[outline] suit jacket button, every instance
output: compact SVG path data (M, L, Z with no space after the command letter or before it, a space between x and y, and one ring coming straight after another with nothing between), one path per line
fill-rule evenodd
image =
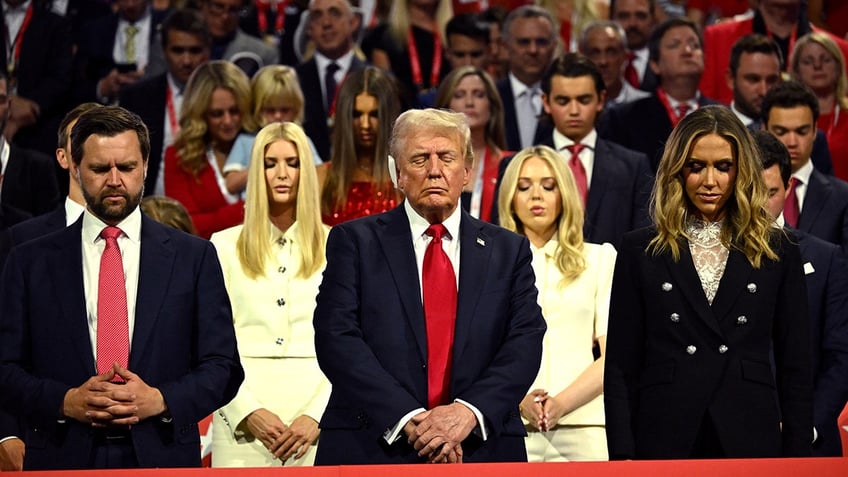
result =
M664 282L661 286L662 290L666 292L667 292L671 291L673 287L671 283L667 282Z
M719 354L723 354L727 352L728 348L726 345L720 345L718 349Z
M743 325L747 324L747 317L744 315L737 317L737 325Z
M285 299L281 298L277 300L277 305L281 307L285 305L286 302Z
M275 340L275 344L278 345L282 345L284 341L284 339L282 338L278 338Z
M670 316L670 320L675 323L679 322L680 320L680 315L677 313L672 313Z
M688 345L686 349L686 352L691 355L695 354L696 350L697 350L696 346L692 345Z
M748 292L751 293L756 293L757 291L757 285L754 283L748 283L746 287Z

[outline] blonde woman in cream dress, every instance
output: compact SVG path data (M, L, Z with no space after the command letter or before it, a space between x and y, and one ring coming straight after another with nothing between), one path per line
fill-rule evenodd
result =
M548 327L543 343L542 363L535 381L519 407L528 432L525 442L529 462L607 460L603 398L603 372L610 291L616 255L615 249L609 244L600 245L583 242L583 209L572 174L566 162L552 149L546 146L525 148L512 159L504 174L499 196L499 211L502 226L529 237L539 302ZM596 345L600 351L600 359L595 359L592 351Z
M320 370L315 356L312 317L317 293L325 263L324 252L327 229L321 222L318 183L309 143L301 128L293 123L271 123L258 133L251 153L244 224L214 234L211 239L218 252L232 306L239 351L245 371L245 380L235 398L214 415L212 463L216 467L301 466L312 465L319 433L318 422L329 396L330 385Z

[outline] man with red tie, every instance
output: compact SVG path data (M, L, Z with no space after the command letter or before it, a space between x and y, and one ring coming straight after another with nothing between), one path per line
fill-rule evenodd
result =
M213 245L160 224L143 215L139 209L149 152L148 131L138 116L118 107L94 108L80 116L71 132L71 155L86 204L82 217L66 229L14 247L5 265L0 293L0 407L23 419L26 447L23 469L65 469L200 466L198 421L233 398L244 377L236 346L230 306Z
M525 238L470 217L459 205L463 186L467 183L473 159L469 128L462 114L429 109L408 111L397 118L390 143L399 189L405 194L405 203L388 212L341 224L331 230L327 245L327 266L318 296L314 320L318 362L332 384L332 394L320 424L322 432L316 459L317 465L444 462L526 461L523 426L517 407L535 377L540 363L542 338L546 328L536 297L529 245Z

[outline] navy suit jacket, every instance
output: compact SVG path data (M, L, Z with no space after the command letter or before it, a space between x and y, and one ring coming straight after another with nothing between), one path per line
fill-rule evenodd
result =
M505 78L496 82L496 86L503 105L506 137L506 150L515 151L519 151L522 149L521 138L515 105L515 99L509 78ZM534 139L534 144L539 144L544 138L544 131L537 122L535 126Z
M172 419L153 417L131 427L133 445L140 467L181 467L200 466L198 421L233 398L243 378L236 346L230 305L213 245L143 217L141 231L140 270L129 369L161 391ZM93 438L90 425L69 419L59 421L65 393L97 373L89 336L83 281L80 219L70 227L14 248L4 268L0 306L0 405L25 421L25 469L68 469L89 467Z
M9 151L9 159L3 179L2 191L0 195L0 202L35 216L52 211L60 201L59 185L55 174L54 159L40 152L22 148L12 144Z
M331 160L331 128L327 125L329 114L324 105L321 82L321 76L318 70L316 60L313 58L295 67L304 97L304 120L303 127L306 134L313 142L323 161L327 162ZM363 69L369 65L354 56L347 74Z
M798 219L797 228L800 230L842 247L843 252L848 251L848 183L832 176L828 176L818 171L813 169L805 194L802 211Z
M150 131L150 154L148 164L147 176L145 180L145 195L151 195L155 193L156 180L163 162L163 145L165 129L166 99L168 82L166 73L139 81L122 91L119 98L119 104L128 110L138 114Z
M757 270L739 250L731 249L714 301L709 305L687 244L683 239L678 262L668 253L646 252L646 247L657 232L651 227L627 233L617 256L612 286L604 380L607 443L611 459L661 459L690 458L704 417L713 421L719 443L728 458L809 456L813 422L813 400L807 298L799 248L777 231L773 241L780 260L764 259Z
M839 247L804 232L796 231L801 255L805 265L805 273L811 324L811 354L814 384L814 423L819 436L813 445L813 456L842 456L842 450L837 418L848 400L848 311L848 264Z
M673 128L665 107L655 93L650 96L630 103L622 104L606 109L598 127L598 133L602 137L630 149L644 153L648 158L651 164L651 170L655 172L660 161L665 144ZM719 103L711 99L701 96L699 102L700 107Z
M410 411L428 407L426 328L415 255L407 216L402 205L390 211L337 225L331 230L327 245L327 267L320 287L314 319L318 362L332 384L332 394L320 424L322 431L315 464L326 465L423 462L404 437L389 446L382 435ZM460 270L449 399L461 399L474 405L483 414L489 434L485 443L473 433L462 443L465 462L527 460L523 441L526 433L517 408L539 370L542 338L546 327L539 308L528 240L504 229L474 219L463 210L460 227Z

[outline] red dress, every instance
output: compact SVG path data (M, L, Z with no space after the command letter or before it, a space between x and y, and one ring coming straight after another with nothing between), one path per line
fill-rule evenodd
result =
M842 111L837 107L834 112L826 114L820 114L817 121L817 128L824 132L827 138L828 148L830 152L834 175L843 180L848 180L848 147L848 112Z
M352 182L348 192L345 206L341 210L337 210L328 215L323 215L322 219L325 224L332 226L353 219L388 211L396 207L399 202L396 194L392 193L387 194L377 188L375 184L371 182Z
M240 200L234 203L229 203L224 196L213 166L205 167L197 177L186 171L178 164L179 156L174 147L169 147L165 154L165 167L164 178L166 195L177 200L184 206L191 217L197 233L201 237L209 239L213 233L242 223L244 219L244 203Z

